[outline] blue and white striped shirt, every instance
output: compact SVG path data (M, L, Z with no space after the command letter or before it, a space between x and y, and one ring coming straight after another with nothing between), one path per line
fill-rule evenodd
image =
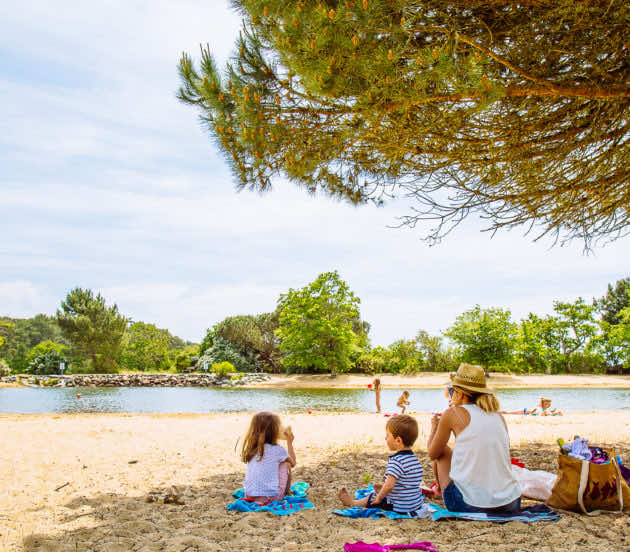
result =
M390 456L386 468L385 475L391 475L397 480L395 485L386 498L387 502L392 505L393 510L397 512L409 512L421 509L424 504L424 497L420 489L422 482L423 471L422 466L415 454L409 449L404 449Z

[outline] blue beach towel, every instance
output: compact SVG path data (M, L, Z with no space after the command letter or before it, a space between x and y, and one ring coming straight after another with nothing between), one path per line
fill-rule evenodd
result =
M287 495L280 501L275 501L263 506L256 503L244 500L245 494L242 488L236 490L232 495L236 500L227 506L228 510L244 512L269 512L279 516L283 516L304 510L314 508L314 505L307 500L306 492L310 486L308 482L298 481L291 486L292 495Z
M331 512L341 516L352 518L362 518L377 519L382 517L386 517L390 519L413 519L429 517L431 505L425 504L420 510L408 513L401 513L375 508L350 507L343 509L336 509ZM374 491L373 485L369 485L368 488L355 490L355 499L359 499L364 498Z
M533 522L542 521L553 522L557 521L562 517L558 513L552 510L543 504L539 504L523 509L518 513L508 514L496 514L461 512L453 512L431 503L431 508L432 512L431 516L434 521L442 519L462 519L476 521L486 521L500 523L505 523L511 521Z

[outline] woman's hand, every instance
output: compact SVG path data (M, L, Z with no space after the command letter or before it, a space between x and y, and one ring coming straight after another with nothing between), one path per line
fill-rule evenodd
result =
M441 415L439 413L435 413L432 415L431 422L431 433L435 433L439 424L440 419Z

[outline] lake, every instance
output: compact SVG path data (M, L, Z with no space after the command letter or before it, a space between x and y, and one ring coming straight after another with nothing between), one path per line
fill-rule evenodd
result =
M224 389L189 387L124 387L84 388L79 387L46 389L26 388L0 388L0 413L38 414L43 413L201 413L255 411L259 410L286 411L374 411L374 394L367 389ZM554 407L564 411L589 410L613 410L630 408L630 389L598 388L563 389L533 389L503 390L496 391L503 410L514 410L535 407L541 394L552 398ZM428 412L443 410L448 405L441 389L411 389L409 411ZM397 399L401 393L401 389L386 389L382 391L381 403L384 412L394 412Z

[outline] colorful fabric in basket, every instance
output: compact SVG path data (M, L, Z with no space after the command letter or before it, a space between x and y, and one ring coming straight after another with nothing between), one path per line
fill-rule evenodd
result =
M255 502L245 500L245 494L242 488L235 491L232 496L237 500L227 506L228 510L244 512L268 512L279 516L283 516L315 507L307 498L306 493L311 484L299 480L291 486L292 495L287 495L280 501L274 501L265 505L261 505Z
M362 518L377 519L382 517L386 517L390 519L401 519L424 518L430 516L430 505L425 503L420 510L407 513L400 513L375 507L366 508L358 507L359 506L333 510L332 513L342 516L352 518ZM365 498L375 490L372 484L366 488L355 491L355 499Z
M474 521L486 521L498 523L504 523L512 521L533 522L543 521L550 522L558 521L562 516L541 503L533 506L521 509L519 513L497 513L491 514L485 513L453 512L431 503L431 516L434 521L445 519L462 519Z

